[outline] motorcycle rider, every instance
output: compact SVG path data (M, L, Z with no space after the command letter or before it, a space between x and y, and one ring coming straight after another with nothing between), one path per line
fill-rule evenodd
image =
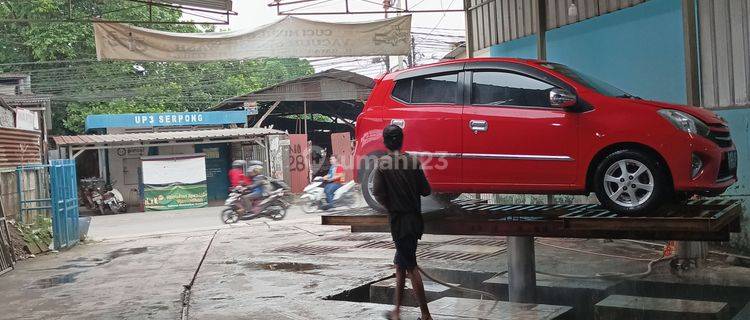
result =
M259 161L251 161L250 165L248 169L248 174L250 183L246 188L246 194L241 198L249 205L245 208L249 208L254 211L258 208L253 205L256 200L262 199L266 193L266 186L268 182L266 178L262 173L263 169L262 163Z
M326 205L321 208L324 210L330 210L333 206L333 200L335 191L339 189L344 181L344 171L342 166L338 163L338 159L332 154L329 159L330 167L327 175L322 178L328 183L324 186L324 190L326 197Z
M228 175L231 187L231 188L235 188L239 186L244 186L250 184L250 181L244 173L244 167L247 161L241 160L236 160L232 162L232 169L229 170Z

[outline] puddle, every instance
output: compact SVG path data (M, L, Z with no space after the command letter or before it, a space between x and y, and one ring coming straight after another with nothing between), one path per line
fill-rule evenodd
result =
M55 287L61 285L75 282L77 277L81 272L68 273L70 274L59 275L43 279L38 280L34 283L33 287L41 289L45 289Z
M297 272L303 273L307 271L321 269L321 267L315 264L304 263L290 262L279 262L277 263L247 263L242 265L245 267L251 269L265 270L274 271Z
M123 256L130 255L134 255L144 253L148 251L148 247L135 247L137 248L132 248L120 249L113 251L109 253L108 257L110 261Z
M67 261L70 262L74 262L71 264L67 264L52 268L41 269L37 269L37 271L44 270L56 270L79 269L95 267L101 266L106 264L117 258L130 255L135 255L147 252L149 248L145 247L138 247L132 248L120 249L113 251L108 254L106 258L89 258L81 257ZM91 264L83 264L80 262L91 262Z

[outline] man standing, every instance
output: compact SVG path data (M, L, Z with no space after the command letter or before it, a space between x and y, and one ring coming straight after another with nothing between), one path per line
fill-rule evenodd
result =
M417 265L416 256L417 242L422 236L424 227L421 212L421 196L427 196L431 192L429 184L424 175L418 158L400 152L403 140L403 131L399 126L389 125L383 131L384 144L389 151L387 155L378 159L375 170L373 195L377 201L387 209L389 216L391 234L396 247L395 260L397 285L395 297L395 308L385 316L389 319L399 319L406 274L411 280L412 286L420 306L422 320L432 320L425 296L423 283Z
M333 204L333 200L335 191L339 189L344 181L344 174L343 167L338 163L337 158L332 154L329 159L330 168L327 175L322 178L328 183L324 186L324 190L326 197L326 205L322 208L325 210L332 208Z

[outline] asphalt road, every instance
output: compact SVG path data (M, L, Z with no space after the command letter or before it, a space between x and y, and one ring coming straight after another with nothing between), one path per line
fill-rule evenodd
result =
M157 212L143 212L98 216L93 215L87 239L95 241L128 238L151 235L208 230L212 230L229 227L220 220L220 213L224 206ZM318 219L319 213L309 214L304 213L299 206L291 206L284 220L313 219ZM267 218L261 218L256 221L271 220Z

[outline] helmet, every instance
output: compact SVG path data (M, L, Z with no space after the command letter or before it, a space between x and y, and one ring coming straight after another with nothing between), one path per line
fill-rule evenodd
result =
M263 166L259 165L252 165L248 168L247 172L252 175L256 175L261 174L263 170Z
M248 162L248 166L262 166L263 164L263 162L258 160L251 160Z
M243 167L246 163L246 161L242 160L236 160L232 162L232 167L236 168Z

